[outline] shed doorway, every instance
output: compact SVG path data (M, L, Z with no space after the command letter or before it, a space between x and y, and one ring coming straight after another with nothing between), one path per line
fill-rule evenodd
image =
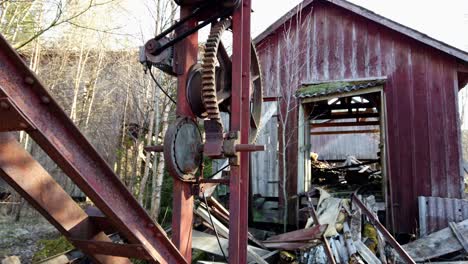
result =
M307 193L317 187L322 188L337 198L349 198L353 192L367 197L374 196L380 220L388 226L393 226L389 217L391 211L387 214L390 202L389 178L387 173L385 99L384 90L385 78L367 79L331 81L305 84L298 90L297 95L300 101L299 120L299 126L298 193ZM299 199L299 208L308 203Z

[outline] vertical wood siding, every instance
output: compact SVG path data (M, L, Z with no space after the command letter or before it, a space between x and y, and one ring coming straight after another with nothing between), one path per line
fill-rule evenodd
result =
M456 79L456 59L437 50L348 11L325 2L319 2L303 9L300 15L294 17L257 45L264 75L266 95L271 96L277 94L277 89L285 89L285 85L297 85L310 81L387 76L388 80L385 87L388 127L388 156L396 227L397 232L414 232L417 228L417 196L434 196L454 198L460 198L462 193L460 169L459 133L457 128L456 93L458 89ZM294 194L297 183L297 143L295 139L288 147L287 165L290 195ZM291 116L291 125L288 129L297 131L297 111ZM290 45L299 47L293 59ZM290 80L296 70L300 72L298 80ZM285 32L293 38L288 39Z

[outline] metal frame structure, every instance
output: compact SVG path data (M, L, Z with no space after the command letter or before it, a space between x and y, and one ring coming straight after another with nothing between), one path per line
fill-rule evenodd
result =
M174 182L172 232L172 242L160 226L152 220L107 164L53 99L38 79L0 34L0 175L79 249L92 258L95 263L130 263L130 258L146 259L151 263L163 263L182 264L191 262L194 184L176 180ZM249 144L250 110L250 81L251 47L250 24L251 0L242 0L240 6L234 9L232 16L233 42L232 71L231 132L240 133L240 144L235 145L236 155L230 158L231 169L230 182L230 216L229 263L247 263L248 194L249 190L249 152L256 147ZM199 26L195 18L184 20L183 26L176 30L176 35L182 36L175 45L175 73L178 77L177 117L195 118L186 99L186 85L190 67L197 61L198 49L198 38L196 30ZM16 140L15 131L26 131L63 171L93 202L98 210L83 211L73 200ZM104 231L117 231L127 244L114 244ZM193 7L182 5L180 13L183 19L193 13Z

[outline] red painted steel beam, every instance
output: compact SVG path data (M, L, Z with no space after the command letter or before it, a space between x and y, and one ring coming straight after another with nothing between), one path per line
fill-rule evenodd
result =
M240 131L241 139L241 144L248 144L250 121L250 39L250 22L251 0L242 0L241 6L234 11L232 27L233 27L232 84L231 111L231 131ZM230 190L230 216L229 263L247 263L248 219L249 175L249 152L241 152L238 156L240 162L237 165L231 164Z
M80 132L67 115L53 99L38 79L4 38L0 35L0 97L9 98L16 109L31 122L36 129L27 132L41 147L106 216L118 231L124 237L132 244L141 244L148 255L150 263L171 263L178 264L187 262L167 236L162 228L154 222L114 173L110 167Z
M189 264L192 258L192 241L193 211L194 201L192 193L192 185L178 180L174 180L173 191L172 236L172 240L181 253L185 258ZM177 106L176 113L178 117L187 117L194 118L187 100L186 93L186 85L189 71L191 66L197 62L198 54L198 34L194 33L181 41L175 47L175 62L176 60L175 70L178 75L177 100ZM196 26L197 21L192 19L186 22L185 26L180 29L182 33ZM191 7L185 6L181 6L180 17L186 17L193 11Z
M104 232L100 231L90 220L88 216L47 172L16 140L15 134L6 132L0 132L0 176L19 193L51 223L69 240L78 237L89 240L110 243L111 241ZM80 248L86 254L92 258L95 263L104 263L108 264L119 263L131 263L129 259L125 258L101 255Z

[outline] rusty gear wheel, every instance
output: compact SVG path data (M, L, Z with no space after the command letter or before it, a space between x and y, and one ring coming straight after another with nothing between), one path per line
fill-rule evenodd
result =
M193 112L200 118L206 118L217 123L222 128L221 117L220 112L230 112L231 82L232 67L230 59L221 41L221 36L231 25L231 19L223 19L212 26L210 33L205 45L205 49L201 64L197 64L193 66L188 79L187 88L187 96ZM251 92L251 101L250 130L249 143L255 142L260 124L263 98L263 90L260 66L255 47L252 42L251 49L251 66L250 70Z
M216 72L218 48L221 41L221 36L227 28L231 25L231 21L228 19L224 19L219 22L212 27L210 34L206 42L205 46L204 55L202 61L202 99L209 119L217 122L221 124L221 120L220 111L218 104L218 100L216 88Z

